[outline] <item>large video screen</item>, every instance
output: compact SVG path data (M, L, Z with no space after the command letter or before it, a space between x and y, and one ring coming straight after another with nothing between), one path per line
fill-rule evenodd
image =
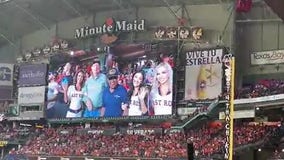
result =
M49 66L48 87L46 113L47 119L70 118L96 118L101 117L106 118L111 117L115 117L171 115L173 111L173 76L174 58L176 51L176 44L171 42L166 43L154 43L120 44L107 48L103 53L81 51L77 53L76 52L66 55L58 55L51 57Z

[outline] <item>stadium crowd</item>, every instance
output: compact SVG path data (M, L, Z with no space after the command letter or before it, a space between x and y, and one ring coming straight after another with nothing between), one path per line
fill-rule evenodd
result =
M201 157L205 157L220 153L224 153L224 148L225 130L223 125L218 123L219 125L207 124L199 128L193 129L183 132L175 132L164 134L122 134L117 132L112 135L106 135L99 133L93 133L79 134L76 130L79 128L68 128L69 132L60 132L61 128L45 128L40 132L24 146L20 148L17 152L22 154L41 155L74 156L85 156L89 155L94 156L109 156L154 157L187 157L186 139L192 141L195 149L195 154ZM256 142L260 140L264 137L273 132L276 127L257 124L240 123L234 127L234 144L237 146Z
M265 96L280 94L284 93L284 81L282 80L268 79L264 79L266 80L261 80L258 82L257 83L245 86L237 91L236 96L237 99L246 98L253 98Z
M0 134L1 140L9 140L15 137L17 137L18 134L17 134L16 130L15 130L12 128L11 127L0 124Z

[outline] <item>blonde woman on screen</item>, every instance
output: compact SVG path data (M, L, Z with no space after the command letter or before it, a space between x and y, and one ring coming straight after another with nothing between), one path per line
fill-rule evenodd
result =
M155 69L155 78L154 83L152 87L151 94L151 103L154 114L155 115L168 115L172 114L172 96L173 96L172 92L173 75L173 71L171 67L168 63L164 62L161 62Z

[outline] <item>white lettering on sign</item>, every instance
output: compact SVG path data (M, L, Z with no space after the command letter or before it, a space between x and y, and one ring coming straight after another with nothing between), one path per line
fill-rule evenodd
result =
M186 52L186 65L189 66L199 65L214 64L218 64L222 63L222 51L223 53L222 49L211 49L211 50L193 51ZM221 54L219 54L220 52Z
M126 32L133 31L141 31L145 30L145 21L144 19L142 20L135 20L131 22L127 21L117 21L111 24L103 24L102 26L90 27L83 27L75 30L75 38L82 38L96 35L100 34L117 32L122 31Z

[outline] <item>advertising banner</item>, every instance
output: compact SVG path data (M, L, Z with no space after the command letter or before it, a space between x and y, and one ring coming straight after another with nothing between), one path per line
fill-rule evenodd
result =
M223 49L219 48L214 48L210 49L206 49L189 51L186 52L185 75L185 93L184 100L207 100L217 98L222 92L222 80L223 76L222 71L222 63Z
M234 119L250 118L254 118L255 116L255 111L254 109L252 110L240 110L234 111ZM219 112L219 119L220 119L224 120L226 117L225 112Z
M13 64L1 63L0 64L0 86L13 86L13 74L14 66Z
M77 129L77 133L80 134L94 134L98 135L99 134L108 135L112 135L116 133L116 129L114 128L98 129L85 128L83 129Z
M45 86L40 86L38 87L29 87L19 88L18 95L18 103L19 105L24 104L39 104L44 103L45 99Z
M256 52L252 53L250 59L251 57L251 65L255 65L270 64L275 64L284 63L284 50L272 50L274 51L270 51Z
M0 100L11 100L12 98L13 91L13 87L11 86L0 86Z
M103 157L85 156L67 156L63 157L57 156L34 156L30 155L28 156L29 160L164 160L161 158L152 158L146 157L148 158L136 157ZM165 158L165 160L174 160L171 158ZM180 160L186 160L186 158L177 158Z
M120 133L124 134L135 135L142 135L157 134L162 134L162 128L154 128L142 129L136 128L132 129L126 128L121 128L120 131Z
M20 87L27 86L45 85L47 84L47 64L24 64L26 65L21 65L19 71L19 75L18 84Z

